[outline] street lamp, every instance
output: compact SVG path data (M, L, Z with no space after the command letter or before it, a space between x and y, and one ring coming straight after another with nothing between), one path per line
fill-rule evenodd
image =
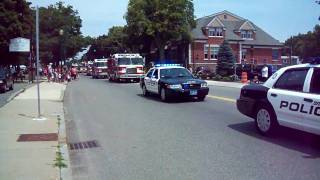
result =
M64 30L62 29L59 30L60 40L60 50L59 55L60 55L59 59L59 63L58 64L62 66L63 56L62 58L63 54L63 41L62 43L63 40Z

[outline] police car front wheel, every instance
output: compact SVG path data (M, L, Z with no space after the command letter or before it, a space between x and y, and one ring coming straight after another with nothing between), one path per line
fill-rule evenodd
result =
M277 126L277 123L276 118L273 111L272 112L271 108L265 105L260 105L257 109L256 113L255 124L260 134L261 133L263 135L268 135L273 134Z
M168 95L166 91L167 90L163 88L160 90L160 94L161 100L165 102L166 101L168 101Z

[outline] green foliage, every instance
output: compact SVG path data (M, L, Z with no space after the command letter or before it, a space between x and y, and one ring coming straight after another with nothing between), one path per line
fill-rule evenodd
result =
M217 62L216 73L223 77L225 77L233 75L234 73L235 62L235 58L229 45L227 41L224 41L221 45L218 52L218 60Z
M60 146L58 146L58 151L56 153L56 159L54 160L55 162L53 166L56 167L60 168L58 169L67 168L67 165L64 163L65 159L63 157L61 152L60 151Z
M0 53L1 55L0 60L0 64L5 64L12 63L13 58L17 59L17 53L9 53L9 43L11 39L18 37L22 37L30 39L32 34L31 35L33 23L32 12L30 8L30 3L25 0L1 0L0 3Z
M65 59L72 57L83 48L86 44L89 38L87 37L83 37L80 30L82 21L78 15L78 13L71 5L66 6L61 2L59 2L54 5L51 5L47 7L42 7L39 9L40 29L40 57L42 61L46 63L51 62L56 62L60 60ZM58 33L63 29L63 35Z
M139 40L137 42L142 43L140 42L151 40L154 45L158 48L159 52L160 60L164 60L164 47L169 43L174 41L185 40L191 40L190 28L195 27L194 12L193 4L191 0L168 0L164 1L160 0L130 0L128 6L127 12L125 16L127 23L127 32L129 37L134 37Z
M125 31L125 27L119 26L115 26L111 28L110 27L108 34L106 35L99 36L98 38L94 40L90 49L84 58L87 60L92 60L96 58L105 58L110 56L111 54L120 53L130 52L130 48L127 46L128 38L128 37Z
M311 31L310 31L305 34L299 34L290 38L285 41L285 46L289 47L288 48L286 53L285 51L286 56L290 54L290 49L292 46L292 51L293 55L297 55L303 59L310 57L313 57L320 56L320 25L316 25L311 33Z
M221 81L230 82L239 81L239 78L236 76L235 75L227 76L224 77L218 74L214 76L213 79L215 81Z

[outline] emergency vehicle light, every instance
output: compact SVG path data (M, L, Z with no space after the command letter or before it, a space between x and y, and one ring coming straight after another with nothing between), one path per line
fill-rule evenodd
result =
M155 67L165 67L178 66L182 66L179 64L156 64Z

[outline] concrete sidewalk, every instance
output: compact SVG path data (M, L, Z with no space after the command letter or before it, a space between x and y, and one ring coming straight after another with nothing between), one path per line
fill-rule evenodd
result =
M33 119L37 117L37 86L32 86L16 97L6 105L0 108L0 140L2 144L0 147L0 179L27 179L33 180L37 179L41 180L48 179L58 179L59 175L57 168L53 166L56 155L58 141L17 142L17 140L21 134L58 133L57 115L59 114L64 123L63 103L62 103L64 91L67 86L63 84L42 82L40 85L41 103L41 114L47 119L43 121L37 121Z
M243 87L244 85L248 85L246 84L245 84L238 82L227 82L219 81L207 80L205 81L209 84L207 85L216 86L226 87L235 88L239 88L239 89Z

